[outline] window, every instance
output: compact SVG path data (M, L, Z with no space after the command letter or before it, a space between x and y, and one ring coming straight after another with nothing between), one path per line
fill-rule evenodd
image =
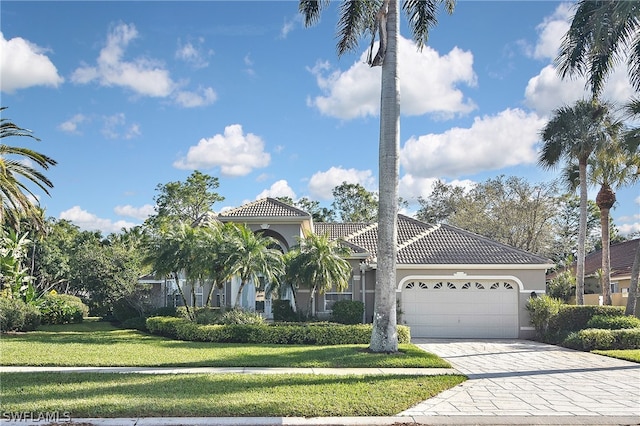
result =
M324 312L331 312L334 303L341 300L353 300L353 281L351 277L348 287L344 291L340 292L334 287L329 291L324 294Z
M619 286L618 282L611 282L610 285L610 289L611 293L620 293Z

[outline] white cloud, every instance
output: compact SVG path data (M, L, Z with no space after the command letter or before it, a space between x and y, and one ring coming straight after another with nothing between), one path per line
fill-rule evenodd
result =
M103 117L104 124L101 132L106 139L132 139L141 135L140 127L138 123L129 124L124 113L118 113L113 115Z
M211 51L205 52L202 46L204 42L204 38L200 38L197 40L198 46L191 42L184 44L179 40L178 43L178 49L176 50L175 57L186 62L196 69L206 68L209 64L206 57L213 53Z
M551 16L545 18L542 23L537 26L537 30L539 35L537 42L535 46L529 54L536 59L549 59L554 60L558 54L558 51L563 38L570 26L570 22L573 17L574 11L570 3L561 3Z
M459 85L476 86L476 76L473 70L473 54L454 47L447 55L440 56L438 52L427 46L420 52L413 41L399 37L399 70L402 113L408 115L420 115L429 113L447 116L467 113L475 109L475 104L464 96L463 92L456 87ZM379 114L381 68L377 67L371 68L366 63L367 52L363 52L359 60L346 71L332 70L327 62L319 62L309 71L316 77L316 81L323 94L307 101L309 105L317 108L322 114L346 120L358 117L375 116Z
M44 86L57 87L65 81L59 74L56 67L44 53L44 49L20 37L16 37L10 40L6 40L2 32L0 32L0 91L7 93L13 93L17 90L23 89L35 86Z
M426 198L430 196L432 192L434 183L439 180L438 178L428 177L417 177L406 173L399 181L399 193L402 198L412 204L412 202L417 200L418 197ZM468 190L475 186L476 182L471 180L463 179L465 180L453 180L449 182L443 180L446 184L462 187Z
M205 106L213 104L217 99L217 95L215 91L210 87L204 88L201 87L197 92L187 91L177 91L174 97L177 103L181 106L186 108L197 107Z
M146 204L140 207L135 207L130 205L120 206L115 206L114 211L117 215L122 216L134 218L142 221L146 220L150 216L156 213L153 205L149 204Z
M520 164L532 164L537 160L536 145L539 139L539 132L545 122L534 113L526 113L519 109L508 109L495 116L476 117L470 128L453 128L441 134L431 134L410 138L401 149L400 162L405 171L416 178L455 177L474 174L482 171L493 170Z
M303 18L301 14L297 14L291 19L286 19L281 29L280 34L280 39L285 39L291 31L292 31L298 26L302 25Z
M58 129L64 132L74 134L80 134L80 131L78 130L78 126L88 120L88 118L82 114L77 114L68 120L62 123L58 127Z
M266 167L270 162L270 154L264 151L264 142L260 137L250 133L244 134L241 124L234 124L225 127L224 134L218 134L212 137L201 139L198 144L189 148L187 155L174 163L174 167L181 169L209 169L220 166L222 176L244 176L250 173L253 169Z
M269 189L264 190L256 196L256 200L261 199L267 197L289 197L296 200L296 195L292 188L291 188L286 180L279 180L272 185Z
M130 228L135 226L138 224L122 220L113 222L112 220L99 218L95 215L84 210L79 206L75 206L60 213L59 219L69 220L83 230L87 230L91 231L98 230L105 234L113 233L121 231L124 228Z
M310 178L308 186L312 197L322 200L328 200L333 198L332 191L335 187L340 185L344 182L355 184L359 184L371 191L375 181L371 170L345 169L341 167L332 167L324 172L317 172Z

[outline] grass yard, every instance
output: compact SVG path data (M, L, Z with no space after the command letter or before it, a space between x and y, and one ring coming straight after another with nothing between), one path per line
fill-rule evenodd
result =
M594 350L593 353L594 353L611 357L630 361L640 363L640 349L631 349L627 350Z
M185 342L150 335L133 330L123 330L104 322L87 321L80 324L41 327L38 331L3 336L0 340L0 365L11 366L129 366L170 367L323 367L331 368L352 367L399 367L414 368L451 367L447 362L410 344L400 345L400 355L371 354L366 352L367 345L318 346L282 345L217 344L204 342Z
M41 412L48 411L69 412L72 418L84 417L189 416L217 417L222 416L385 416L394 415L465 380L464 376L329 376L307 375L249 375L231 374L209 375L164 375L85 373L9 373L2 376L1 399L3 412Z

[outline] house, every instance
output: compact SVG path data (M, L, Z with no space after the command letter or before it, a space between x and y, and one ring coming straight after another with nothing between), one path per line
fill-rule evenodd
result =
M631 278L631 271L635 256L640 242L640 238L610 245L611 283L612 306L626 306ZM602 305L602 293L600 280L597 272L602 268L602 250L596 250L585 256L585 304L592 305ZM575 273L575 264L571 267Z
M530 297L545 292L545 271L553 266L549 260L449 225L433 225L402 215L398 215L397 281L398 323L410 325L412 337L470 338L529 338L535 332L530 325L526 304ZM314 313L320 318L330 316L332 304L339 300L359 300L365 304L365 322L371 322L373 317L378 223L314 223L310 214L273 198L264 198L218 214L219 221L244 223L254 231L274 238L283 252L290 250L307 231L329 235L333 239L338 239L351 250L350 261L353 271L348 288L343 291L332 291L316 296L312 304ZM271 306L262 286L244 286L241 306L264 312L265 316L270 317ZM215 304L224 304L226 299L232 303L240 283L232 279L221 292L216 291ZM297 292L298 306L306 306L310 296L309 290L301 289Z

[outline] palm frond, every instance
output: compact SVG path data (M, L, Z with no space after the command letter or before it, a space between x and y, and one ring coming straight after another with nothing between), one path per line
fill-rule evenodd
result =
M455 6L455 0L406 0L403 4L403 9L405 12L408 20L408 24L411 30L412 36L419 49L422 49L427 42L430 30L437 25L437 11L439 5L444 3L446 9L449 14L453 13Z
M299 12L304 16L305 26L309 27L316 24L320 20L321 10L329 4L329 0L300 0L298 8Z

